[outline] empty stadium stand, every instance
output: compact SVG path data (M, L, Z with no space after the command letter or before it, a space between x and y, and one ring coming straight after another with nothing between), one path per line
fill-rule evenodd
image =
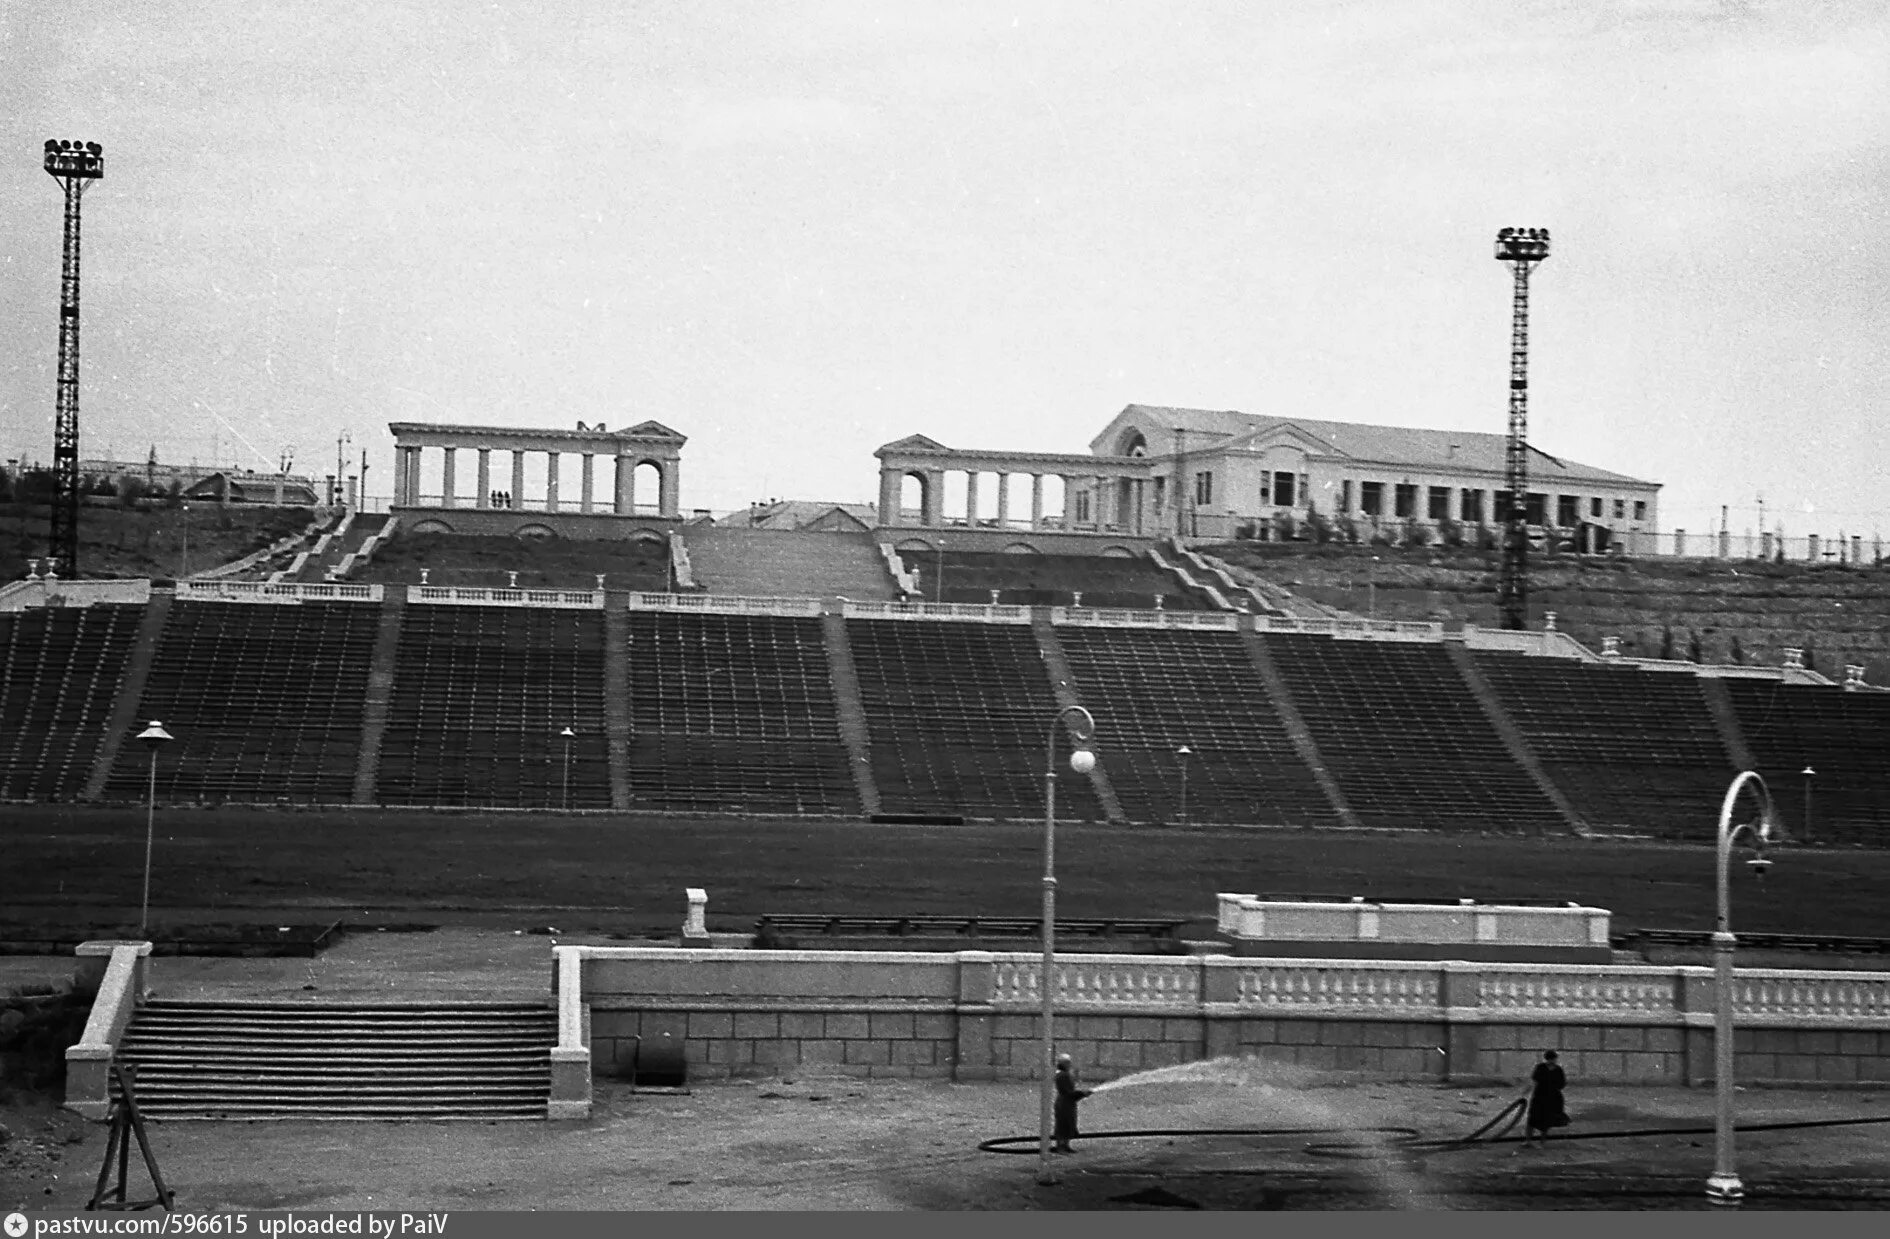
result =
M797 814L859 814L861 808L841 736L821 624L818 617L673 613L635 610L629 615L630 798L639 809Z
M1793 838L1809 841L1879 847L1890 841L1890 692L1848 692L1836 687L1785 684L1768 680L1729 678L1723 681L1745 739ZM1804 767L1815 770L1811 780L1811 822L1804 824Z
M605 808L611 805L604 704L603 613L597 609L431 604L408 605L402 621L377 779L377 800L382 804ZM567 743L560 733L568 726L576 733Z
M1695 675L1496 652L1477 652L1475 662L1545 770L1593 830L1695 840L1715 838L1718 805L1735 771Z
M1355 641L1308 635L1268 633L1263 638L1326 762L1361 826L1389 828L1564 833L1568 824L1530 778L1509 756L1490 721L1438 643Z
M1180 747L1187 746L1187 821L1320 826L1338 825L1338 814L1294 746L1237 632L1177 631L1067 625L1055 629L1074 674L1079 694L1098 721L1101 758L1125 814L1136 821L1176 821L1182 817Z
M606 589L661 592L668 587L668 555L666 543L660 541L547 539L543 540L407 532L403 530L371 560L351 573L351 581L408 586L421 584L421 570L425 568L429 585L462 588L509 588L534 589L594 590L598 574L604 575Z
M1178 579L1145 558L954 552L948 546L941 564L938 552L909 550L900 552L901 559L916 579L924 600L988 604L995 589L1001 605L1070 606L1080 591L1083 607L1153 609L1159 595L1164 609L1183 610L1213 609L1205 596L1186 589Z
M149 670L137 718L161 720L174 738L157 762L157 795L166 800L345 803L351 798L359 752L368 668L380 608L357 602L253 603L179 600L172 605ZM141 745L123 743L104 787L107 797L142 798L147 790L148 757Z
M1046 737L1059 708L1032 629L1027 624L849 619L847 625L870 742L870 759L884 814L1037 819L1044 811L1042 768ZM1066 766L1058 785L1058 816L1074 820L1105 820L1106 816L1087 780L1069 776Z
M100 604L88 607L38 608L0 613L0 799L72 800L84 786L113 707L144 609L140 605Z

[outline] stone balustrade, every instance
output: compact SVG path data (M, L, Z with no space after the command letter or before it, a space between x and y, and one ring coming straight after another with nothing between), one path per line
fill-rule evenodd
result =
M603 591L536 590L530 589L488 589L426 586L408 586L406 596L409 604L460 605L580 609L603 609L605 596Z
M1523 1078L1544 1048L1557 1048L1573 1077L1590 1081L1702 1084L1712 1079L1714 983L1710 968L1574 964L1512 965L1435 960L1113 955L1083 953L1057 957L1056 1039L1092 1080L1207 1057L1242 1055L1385 1078ZM1031 1077L1041 1064L1041 956L1034 953L861 952L570 946L557 948L560 1043L553 1110L589 1099L584 1063L604 1072L629 1062L638 1038L669 1036L680 1042L693 1076L723 1077L799 1072L867 1077L986 1079ZM1735 982L1736 1058L1741 1081L1890 1082L1890 973L1741 970Z
M179 600L293 605L313 601L341 601L379 604L383 601L384 587L380 585L334 583L260 582L220 581L194 579L176 582L176 596Z

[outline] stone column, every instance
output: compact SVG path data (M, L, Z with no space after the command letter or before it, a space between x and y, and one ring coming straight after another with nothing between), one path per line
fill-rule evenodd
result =
M883 466L880 473L879 522L883 528L903 524L900 510L903 475L896 471Z
M979 473L975 470L966 470L966 522L969 527L977 527Z
M510 495L510 505L515 508L523 504L525 499L525 474L523 449L513 448L512 453L512 483Z
M942 507L945 475L942 469L927 471L924 500L924 513L923 524L930 527L941 527L944 523Z
M594 455L586 451L581 458L581 484L580 511L587 514L593 511Z
M615 459L614 498L614 510L617 515L629 515L633 513L633 503L632 490L634 471L634 458L619 454Z
M661 515L674 518L680 516L680 458L670 458L660 462L660 483L659 490Z
M1042 529L1043 509L1043 473L1032 473L1032 493L1030 526L1033 531Z
M456 449L450 446L443 449L443 478L442 507L450 509L455 506L455 471Z
M996 474L998 490L997 520L1000 528L1009 528L1009 500L1008 473L1000 471Z
M560 453L549 450L546 454L547 462L546 511L552 513L559 511L559 467Z
M417 506L420 502L421 447L409 447L406 451L406 481L407 501L410 506Z
M1098 475L1093 480L1095 497L1093 515L1099 533L1108 522L1107 516L1108 506L1108 492L1107 479Z
M1062 485L1062 496L1061 519L1063 531L1074 529L1075 495L1072 475L1059 474Z
M396 444L392 474L393 482L393 506L406 506L405 477L406 447Z
M476 475L478 488L475 507L479 509L487 509L491 507L490 448L478 448L477 453Z

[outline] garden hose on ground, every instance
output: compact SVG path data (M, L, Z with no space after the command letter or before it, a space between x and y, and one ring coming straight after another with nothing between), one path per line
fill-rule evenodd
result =
M1446 1153L1521 1139L1507 1134L1523 1119L1528 1099L1518 1097L1477 1130L1456 1138L1423 1140L1416 1129L1399 1126L1363 1126L1307 1128L1234 1128L1138 1129L1092 1132L1077 1137L1084 1141L1137 1138L1327 1136L1344 1138L1310 1141L1303 1150L1310 1155L1329 1158L1363 1160L1398 1152ZM1713 1134L1714 1126L1689 1126L1556 1134L1553 1142ZM1890 1123L1890 1115L1872 1117L1737 1124L1737 1133L1843 1127ZM1003 1154L1028 1154L1037 1151L1038 1135L993 1138L977 1145L979 1151Z

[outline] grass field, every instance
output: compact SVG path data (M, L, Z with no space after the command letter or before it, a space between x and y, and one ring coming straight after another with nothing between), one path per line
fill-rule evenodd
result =
M1041 829L1026 823L912 828L805 819L774 821L643 816L159 808L152 883L153 919L308 920L363 910L412 911L417 919L445 923L502 913L577 929L675 929L688 885L708 888L712 928L746 931L762 913L1033 915L1040 907ZM1216 891L1572 900L1613 910L1616 933L1638 928L1711 929L1714 873L1713 850L1700 846L1256 830L1127 828L1071 824L1058 830L1059 914L1075 917L1123 916L1212 918ZM141 807L0 806L0 921L110 924L136 912L142 873L145 814ZM1762 885L1735 867L1735 926L1743 931L1890 936L1890 853L1785 848Z

